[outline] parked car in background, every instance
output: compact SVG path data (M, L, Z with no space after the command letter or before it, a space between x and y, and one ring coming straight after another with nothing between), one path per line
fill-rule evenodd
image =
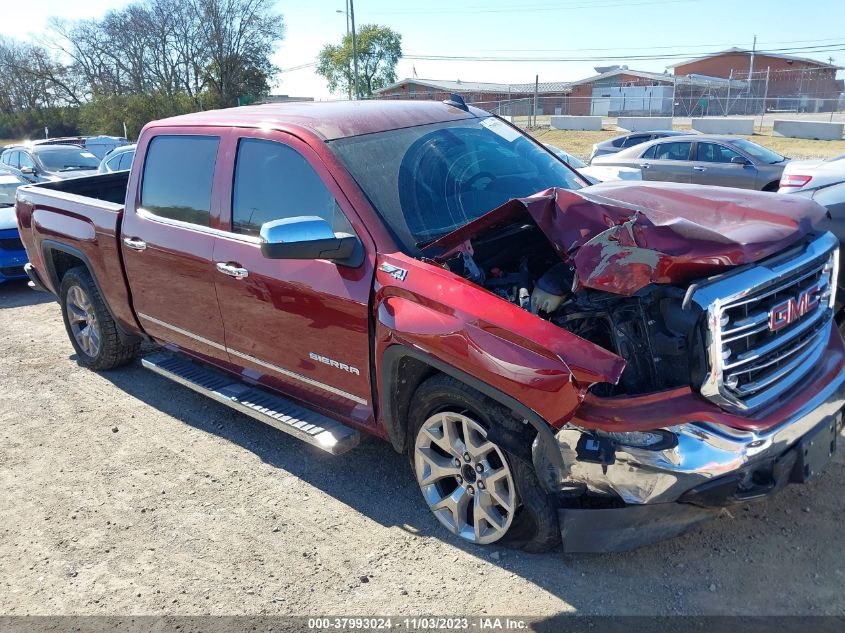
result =
M46 182L96 174L100 162L95 155L86 149L78 145L41 143L37 144L13 146L4 150L0 156L0 163L16 169L30 182Z
M641 170L627 167L597 166L590 166L585 163L573 155L553 145L545 144L544 146L557 156L568 165L577 171L592 184L596 184L603 182L622 180L642 180Z
M828 215L818 225L819 230L829 231L835 235L840 242L839 255L840 261L837 287L845 289L845 173L840 172L838 180L834 180L833 170L824 169L818 174L814 174L814 170L801 168L798 172L803 176L813 174L812 181L806 182L804 187L783 186L784 181L787 177L786 172L781 182L780 193L787 193L808 198L813 200L827 209ZM839 329L845 336L845 314L839 321ZM842 156L828 161L832 162L845 163ZM800 161L805 164L818 161Z
M119 137L104 135L87 137L86 136L66 137L58 137L31 141L29 144L33 146L38 145L73 145L83 147L100 159L110 152L119 147L130 144L129 140L123 137Z
M747 139L720 135L697 135L674 138L666 138L645 143L626 149L614 154L595 159L594 165L630 167L641 169L643 180L713 185L768 191L777 191L781 175L789 159Z
M845 153L828 159L810 160L791 160L786 166L781 177L779 193L792 193L803 190L816 189L845 181Z
M132 144L119 147L109 152L99 164L98 173L108 173L118 171L129 170L133 162L136 145Z
M19 234L14 207L17 188L29 182L13 170L0 168L0 284L8 280L17 279L27 277L23 267L27 262L27 256Z
M624 149L632 147L653 140L673 136L682 136L698 133L693 131L657 130L655 131L639 132L635 132L623 135L594 144L588 161L590 164L595 157L616 153Z

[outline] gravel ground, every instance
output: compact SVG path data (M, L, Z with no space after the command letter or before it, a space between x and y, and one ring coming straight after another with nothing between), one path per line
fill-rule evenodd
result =
M405 458L375 439L344 455L332 458L147 371L137 363L118 371L99 374L78 367L62 326L57 304L19 283L0 286L0 429L0 614L259 614L528 615L550 617L559 614L845 614L845 550L839 541L845 484L845 451L811 485L790 487L770 502L743 507L689 535L630 553L611 555L527 555L503 548L465 546L444 532L424 507Z

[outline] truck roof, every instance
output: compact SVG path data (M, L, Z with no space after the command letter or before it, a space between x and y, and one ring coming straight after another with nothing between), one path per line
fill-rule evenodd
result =
M301 102L247 106L193 113L164 119L150 123L149 128L164 126L254 127L287 128L295 127L305 128L328 140L434 123L489 116L485 111L472 107L466 111L439 101L369 100L365 101Z

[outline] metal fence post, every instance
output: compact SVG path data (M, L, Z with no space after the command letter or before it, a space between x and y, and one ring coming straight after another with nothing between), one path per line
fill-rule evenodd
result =
M533 120L534 118L533 126L537 128L537 118L538 96L538 91L539 75L535 75L534 101L533 102Z
M768 92L769 79L770 71L770 67L767 67L765 83L764 91L764 95L762 105L761 117L760 126L760 132L762 133L763 120L766 113L766 104Z

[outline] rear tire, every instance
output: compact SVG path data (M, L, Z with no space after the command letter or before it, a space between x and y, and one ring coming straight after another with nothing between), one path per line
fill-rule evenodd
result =
M116 368L126 364L134 358L139 348L139 343L126 344L121 340L115 323L91 275L85 267L80 266L67 271L62 279L59 296L63 319L67 333L81 364L91 369L104 370Z
M452 377L441 374L428 379L417 389L410 409L408 453L412 468L427 504L441 524L452 533L471 543L484 545L498 542L532 552L547 551L560 542L556 505L553 498L543 490L536 476L531 456L531 445L534 435L532 428L515 419L509 410Z

